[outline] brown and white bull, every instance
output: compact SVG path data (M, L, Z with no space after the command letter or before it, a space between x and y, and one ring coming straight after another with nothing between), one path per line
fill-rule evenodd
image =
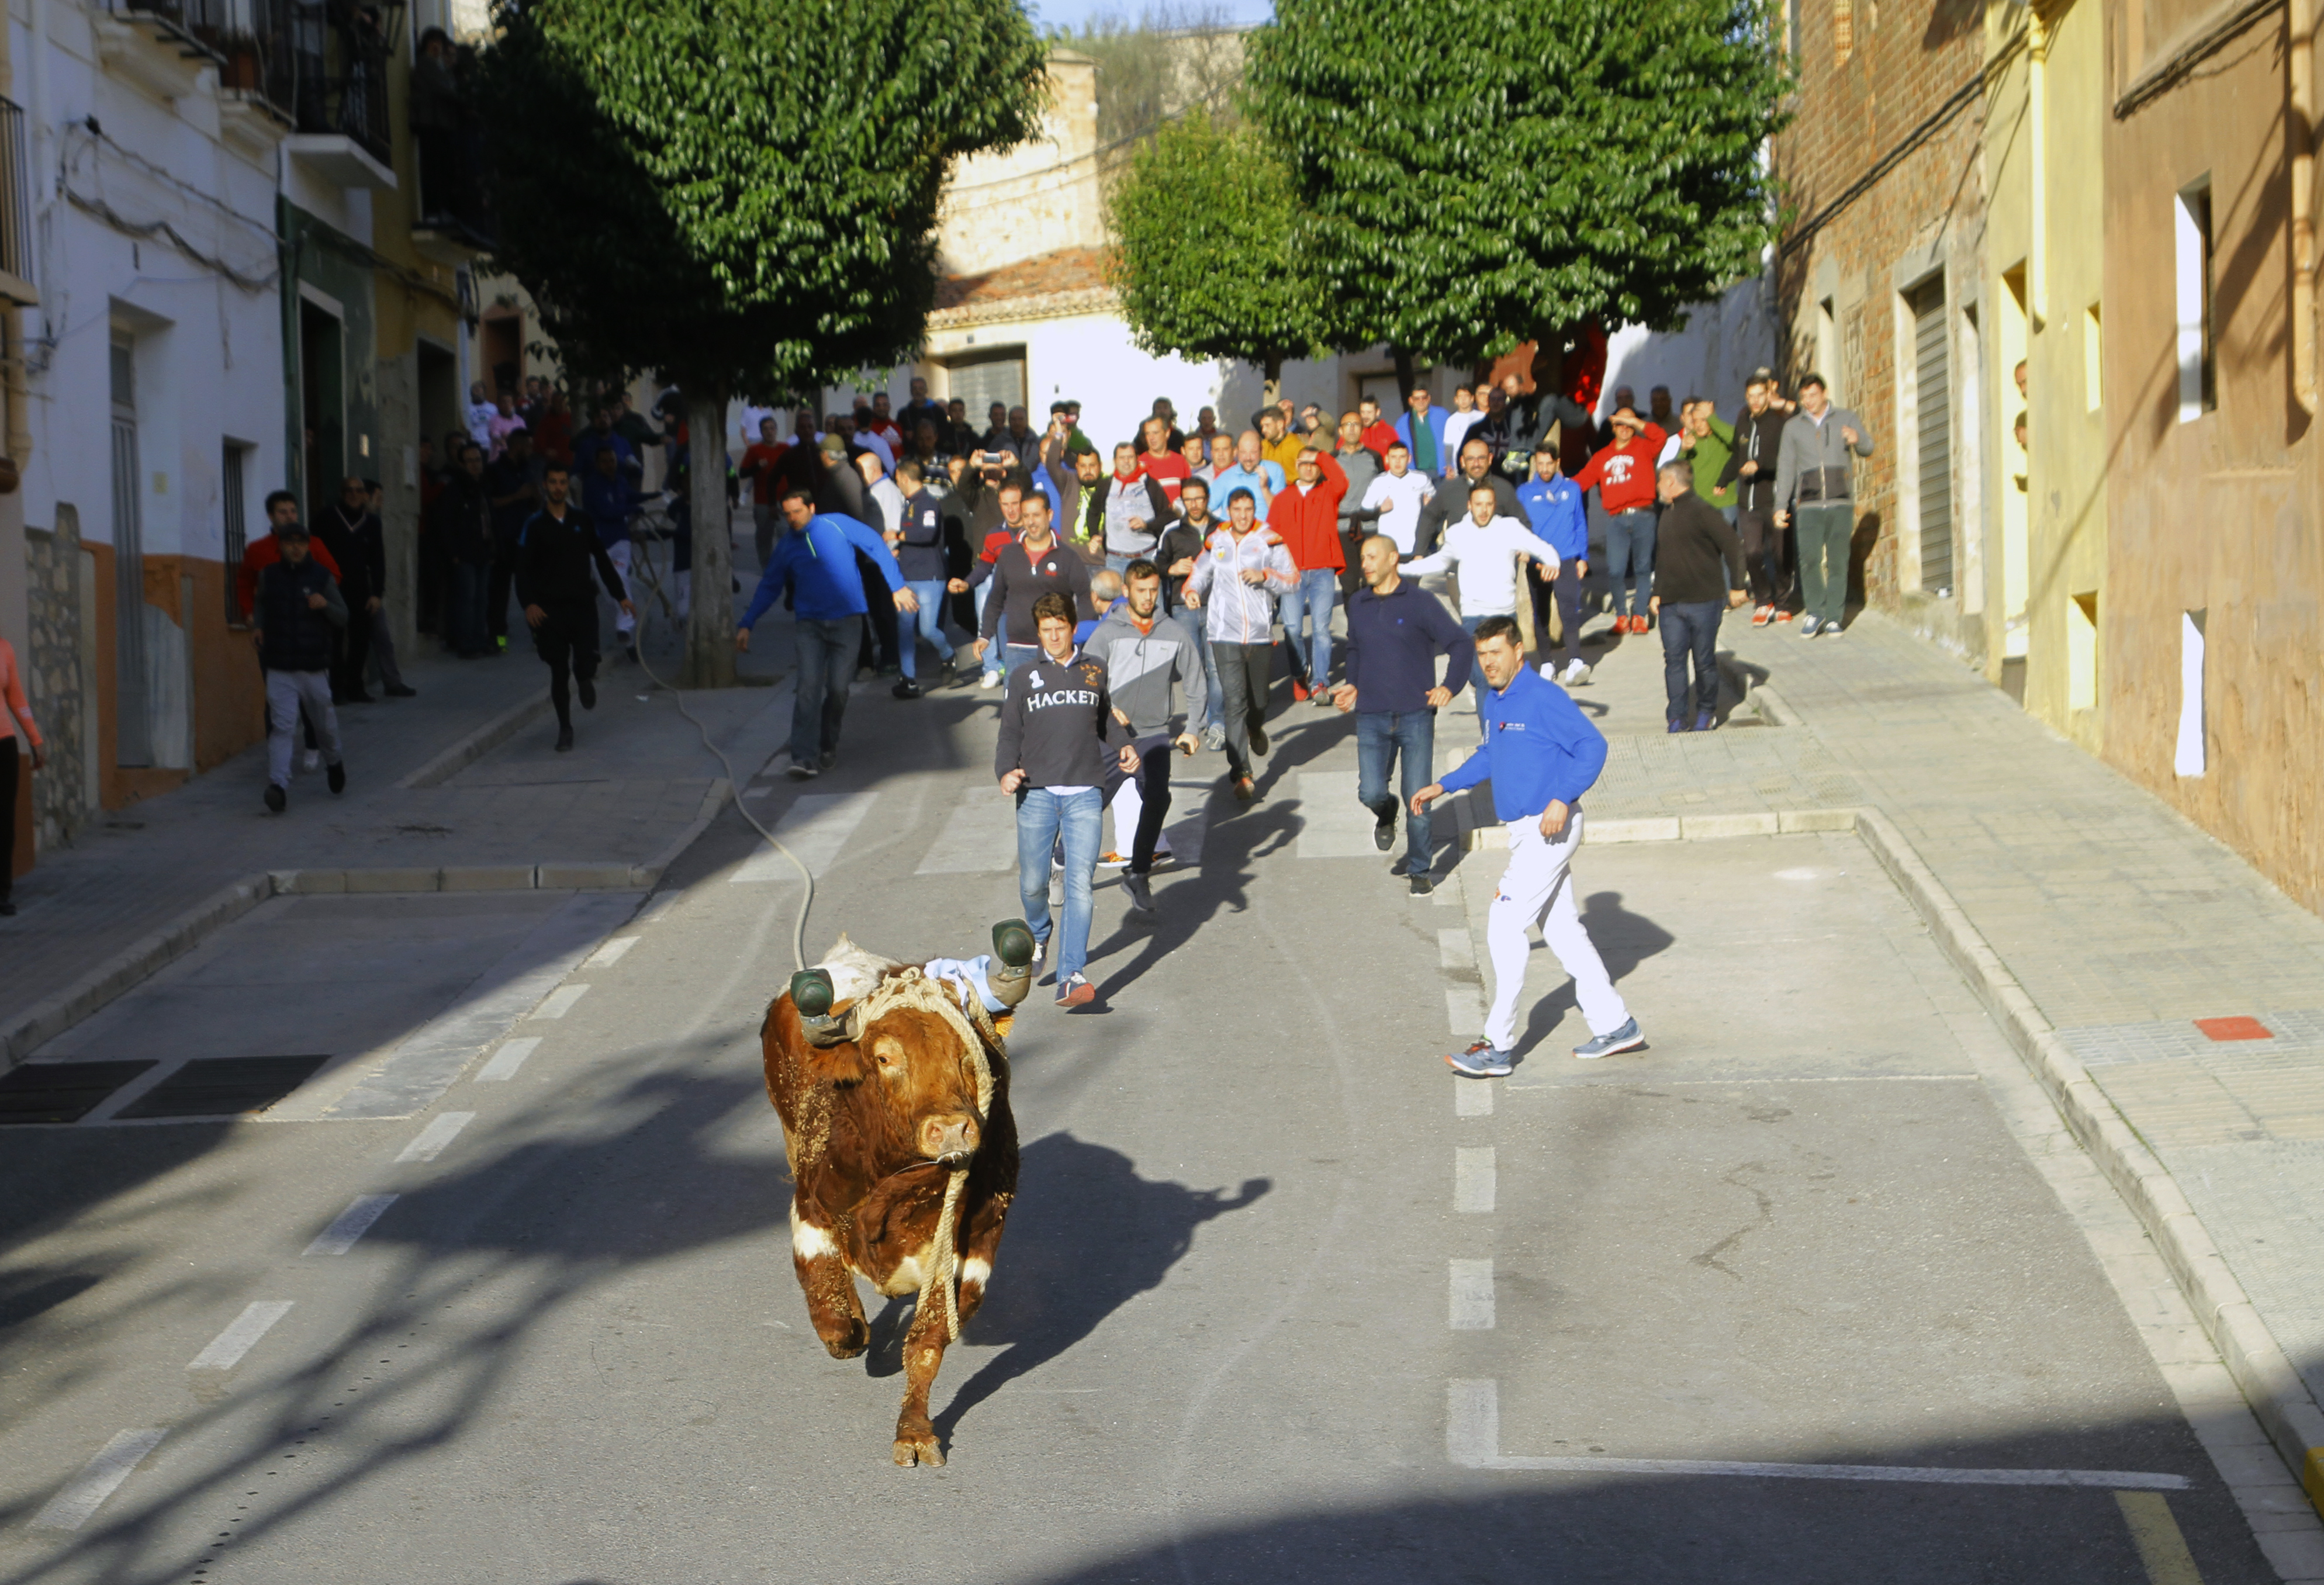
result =
M835 1359L863 1353L871 1333L853 1281L859 1274L884 1295L919 1296L903 1350L907 1387L892 1449L897 1465L944 1463L927 1405L946 1346L982 1301L1019 1172L1019 1153L1003 1039L1013 1011L1030 985L1031 934L1014 920L995 929L996 954L977 986L947 959L921 967L880 959L841 937L822 964L800 973L770 1008L761 1030L766 1084L781 1122L795 1188L790 1216L795 1267L816 1332ZM980 991L989 987L1002 1010L990 1012Z

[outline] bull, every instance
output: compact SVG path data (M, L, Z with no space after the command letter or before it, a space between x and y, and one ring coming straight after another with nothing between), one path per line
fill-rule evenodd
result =
M1031 983L1035 941L1021 920L995 926L993 957L906 965L862 951L843 935L821 964L801 971L770 1008L761 1030L766 1085L781 1122L794 1189L790 1216L794 1264L816 1332L835 1359L855 1358L868 1348L871 1332L853 1281L859 1275L886 1296L918 1295L903 1350L907 1386L891 1451L898 1466L945 1462L927 1407L946 1346L982 1304L1018 1178L1019 1148L1010 1104L1005 1032Z

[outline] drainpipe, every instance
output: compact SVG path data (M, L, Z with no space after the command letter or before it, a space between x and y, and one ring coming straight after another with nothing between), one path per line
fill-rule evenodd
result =
M2046 143L2046 57L2049 40L2047 25L2037 5L2027 5L2029 167L2030 207L2027 281L2031 328L2037 333L2044 327L2048 315L2047 286Z
M2291 299L2293 393L2301 409L2313 417L2319 410L2318 333L2315 305L2316 249L2314 213L2315 115L2313 56L2314 0L2288 0L2291 167L2291 224L2292 269Z

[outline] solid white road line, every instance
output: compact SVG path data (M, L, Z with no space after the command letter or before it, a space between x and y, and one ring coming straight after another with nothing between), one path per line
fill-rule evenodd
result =
M512 1079L527 1059L542 1041L540 1037L520 1037L504 1041L493 1056L476 1075L478 1082L502 1082Z
M1436 932L1440 954L1440 966L1446 971L1473 972L1477 966L1471 934L1466 927L1440 929Z
M1468 984L1452 984L1443 987L1451 1032L1457 1037L1472 1037L1484 1032L1485 1007L1480 988Z
M475 1116L475 1112L456 1111L445 1113L431 1120L425 1129L408 1144L395 1159L400 1164L428 1162L435 1159Z
M1455 1152L1454 1210L1462 1213L1491 1213L1495 1209L1497 1192L1497 1165L1494 1147L1459 1147Z
M617 937L607 941L586 961L584 966L594 967L610 966L619 962L640 940L638 935Z
M1456 1118L1471 1118L1490 1116L1494 1110L1494 1093L1499 1085L1460 1078L1456 1075L1452 1078L1454 1092Z
M2181 1476L2144 1472L2055 1469L1970 1469L1686 1460L1655 1460L1597 1457L1511 1457L1499 1452L1498 1383L1491 1379L1455 1380L1448 1384L1446 1447L1448 1461L1462 1467L1495 1470L1832 1480L1861 1482L2024 1487L2067 1487L2138 1491L2189 1490L2191 1482Z
M844 794L807 794L797 797L772 828L774 834L818 879L831 867L847 840L866 817L878 796L875 792ZM796 884L798 873L789 860L771 847L761 844L729 877L730 884Z
M114 1436L69 1483L44 1506L32 1522L32 1528L77 1532L93 1516L97 1508L126 1479L139 1462L151 1454L167 1434L166 1428L125 1430Z
M550 992L530 1016L532 1019L561 1019L591 988L587 983L562 986Z
M291 1301L263 1301L254 1302L188 1364L188 1370L226 1370L233 1368L259 1340L294 1306Z
M1493 1330L1496 1324L1493 1267L1490 1259L1452 1259L1450 1263L1450 1327L1453 1330Z
M390 1193L358 1196L335 1221L311 1241L302 1253L302 1257L345 1255L400 1196Z

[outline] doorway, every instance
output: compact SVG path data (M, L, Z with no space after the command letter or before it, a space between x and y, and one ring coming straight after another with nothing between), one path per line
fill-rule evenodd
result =
M148 677L138 437L134 336L127 330L115 329L110 347L112 533L115 576L115 761L123 767L149 767L153 761L150 690Z
M322 505L333 498L346 470L344 385L344 333L340 318L318 304L306 300L300 304L303 491L302 510L311 523Z

